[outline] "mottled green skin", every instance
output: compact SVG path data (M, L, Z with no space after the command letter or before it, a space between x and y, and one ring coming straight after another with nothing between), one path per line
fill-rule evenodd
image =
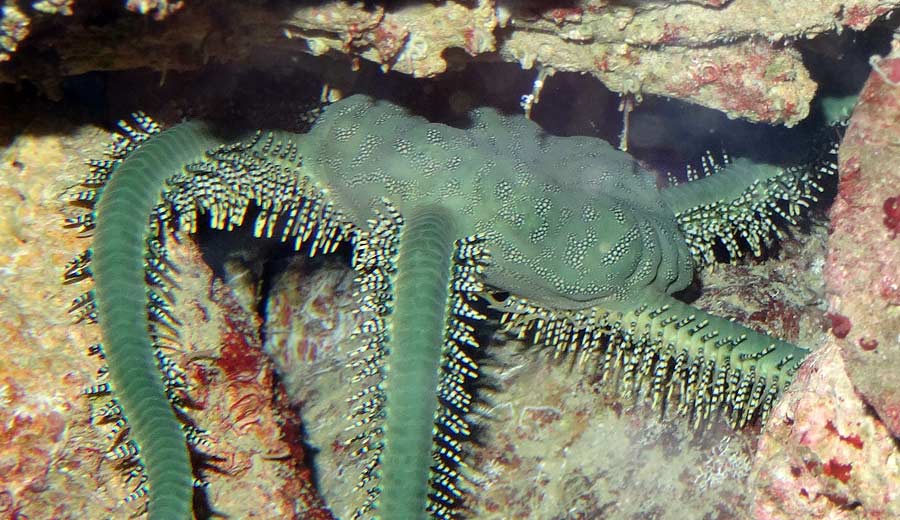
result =
M671 210L663 203L653 177L629 155L596 138L551 136L530 120L519 116L505 116L491 109L474 110L467 130L429 123L422 118L410 116L401 107L357 95L330 106L300 144L306 172L326 186L350 222L363 227L381 197L392 201L402 212L424 203L446 206L458 222L459 236L486 234L493 261L485 274L486 283L550 308L579 309L602 303L610 305L640 301L644 291L670 294L686 287L694 277L691 257Z

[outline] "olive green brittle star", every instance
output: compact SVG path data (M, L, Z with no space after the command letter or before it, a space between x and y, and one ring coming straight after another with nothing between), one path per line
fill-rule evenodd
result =
M342 241L351 243L362 325L356 334L363 345L351 360L359 386L350 414L356 433L351 445L369 461L359 483L366 495L355 516L391 518L462 518L466 485L465 450L473 419L471 384L479 375L475 326L487 318L471 304L479 298L498 312L503 329L563 353L591 354L604 375L660 410L674 409L697 424L719 413L735 428L764 418L809 351L686 305L671 296L691 284L695 267L713 261L716 246L735 259L747 250L759 255L821 190L815 179L834 172L830 166L782 168L736 159L701 179L659 190L652 175L627 154L594 137L551 137L530 120L485 109L474 110L465 129L430 123L390 103L355 95L326 107L308 133L258 132L230 145L201 122L186 122L164 131L140 114L104 161L96 161L78 200L92 210L68 224L93 231L93 247L67 265L65 280L93 277L95 289L76 300L72 310L81 318L100 322L104 345L92 348L106 359L109 382L90 388L90 394L113 394L101 415L129 431L129 438L115 448L139 482L131 498L148 494L151 519L190 518L192 474L188 451L202 432L188 418L181 395L185 382L180 368L166 356L164 346L178 325L171 312L171 275L164 240L167 229L194 233L200 215L207 214L213 228L230 230L242 224L250 208L256 208L255 236L277 236L315 254L332 252Z

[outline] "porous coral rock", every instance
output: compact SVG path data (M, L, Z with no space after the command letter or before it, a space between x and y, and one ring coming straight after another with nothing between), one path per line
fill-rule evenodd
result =
M61 265L87 242L62 226L61 216L69 211L64 193L85 174L85 159L101 157L108 133L90 125L77 126L60 118L39 117L37 122L23 123L21 106L2 121L1 136L11 135L8 146L0 149L0 282L7 289L0 294L0 340L5 345L0 364L0 514L15 518L125 518L136 512L136 503L123 503L130 490L115 462L106 457L111 444L104 434L109 428L92 423L91 414L103 403L81 396L82 389L94 384L101 360L85 355L88 346L99 341L99 328L73 324L65 309L84 287L60 285ZM272 370L260 349L257 318L239 305L231 290L214 280L210 268L203 263L197 246L188 240L183 247L170 245L179 267L178 315L192 324L184 330L180 352L174 353L195 388L191 393L199 408L191 412L199 424L211 432L207 452L219 458L210 461L218 470L208 470L210 501L222 512L236 518L289 518L299 511L319 511L308 471L296 464L303 459L302 446L283 435L297 427L286 423L276 412Z
M73 14L73 9L75 0L40 0L32 4L32 7L36 10L48 14L58 14L67 16Z
M884 222L884 203L900 186L897 146L900 133L900 40L895 39L890 56L872 58L873 70L860 96L840 151L840 182L838 194L832 207L827 259L824 272L829 305L832 339L801 368L792 387L772 412L754 463L754 517L762 519L827 518L895 518L900 516L900 452L896 440L900 432L900 387L896 384L900 366L900 302L897 279L900 274L900 245Z
M790 38L808 38L825 32L847 28L862 30L878 17L897 7L895 0L736 0L725 2L665 1L643 2L610 2L606 0L583 0L558 6L539 1L514 2L499 0L497 4L509 9L514 26L525 31L555 34L562 38L589 42L624 43L646 46L655 45L705 46L751 38L761 38L772 42Z
M39 45L56 53L51 62L37 56L0 71L0 82L29 77L45 82L59 76L98 70L150 67L163 71L197 69L209 60L245 61L256 52L282 51L286 57L300 53L345 55L378 63L383 67L417 77L432 77L472 60L500 60L595 75L612 90L624 94L656 94L690 101L748 120L792 125L806 117L815 87L791 41L845 28L861 30L900 5L900 0L757 0L614 3L598 0L559 3L506 1L373 3L332 0L306 5L231 2L201 3L129 1L125 7L166 19L164 24L137 23L134 17L109 18L101 28L87 23L90 6L73 17L42 18ZM0 40L8 58L33 24L9 3ZM673 70L684 70L679 78L669 78Z
M379 6L369 9L364 4L335 1L299 8L284 22L286 33L306 39L311 52L321 54L329 50L353 55L381 64L385 70L391 69L418 77L431 77L447 71L446 50L453 48L463 49L470 57L495 50L495 35L496 19L493 0L481 0L471 3L445 2L411 2L400 8Z
M157 20L162 20L184 7L184 2L180 0L175 1L159 0L126 0L125 5L127 10L143 14L152 14L153 18Z
M10 0L6 0L0 8L0 62L8 61L18 47L19 43L27 37L30 31L30 21L26 15L16 6L17 2Z
M104 462L105 440L89 424L89 403L79 392L91 383L98 362L84 355L83 346L97 341L96 331L72 327L64 312L72 295L59 283L58 262L64 262L72 240L60 226L58 193L66 186L59 172L77 166L75 147L47 131L61 122L55 122L29 126L32 135L18 137L0 152L0 201L3 236L0 258L0 281L6 289L0 296L0 340L5 345L0 370L0 495L4 496L4 515L37 518L65 518L69 512L79 512L78 516L100 518L109 516L124 487L110 488L103 484L113 478L109 463ZM96 132L72 130L73 140L94 137ZM12 117L4 124L16 124Z
M612 90L621 93L650 93L682 99L722 111L730 116L791 126L805 118L816 87L805 68L799 54L785 42L847 27L859 30L900 4L887 0L846 2L797 0L773 1L739 0L701 4L694 2L611 3L604 0L586 0L557 9L538 2L498 2L509 11L511 33L500 42L500 52L504 59L518 61L526 67L537 65L563 70L594 74Z
M900 514L900 458L895 441L883 423L868 412L866 403L856 395L837 346L832 344L813 354L797 374L795 384L773 411L755 457L752 484L755 494L752 511L753 517L762 520L809 518L897 518Z
M589 72L597 76L613 91L630 94L655 94L677 98L720 110L732 117L740 117L754 121L777 122L790 126L806 117L816 86L803 65L799 52L789 48L779 50L764 42L746 41L706 48L670 47L648 48L621 43L584 43L561 40L555 35L538 32L516 32L503 42L501 54L508 59L517 60L526 68L543 64L562 71Z
M874 69L860 96L840 151L840 182L838 195L831 211L831 232L826 273L832 313L846 317L850 327L846 335L839 343L850 376L855 388L872 407L894 435L900 438L900 386L896 383L900 370L900 241L894 235L887 213L891 197L900 196L900 147L900 37L895 37L891 54L885 58L875 57L871 62Z
M186 369L191 387L190 396L197 406L192 415L200 426L209 432L210 446L200 448L215 457L211 462L217 470L205 472L210 482L207 493L216 510L234 517L288 518L300 508L317 508L321 506L314 492L308 470L302 467L303 447L292 435L300 425L287 423L277 410L276 401L277 388L272 367L262 350L260 334L260 318L242 305L235 289L224 284L205 263L196 242L186 240L182 246L168 245L173 261L179 267L175 314L190 327L182 327L180 341L183 347L176 360Z

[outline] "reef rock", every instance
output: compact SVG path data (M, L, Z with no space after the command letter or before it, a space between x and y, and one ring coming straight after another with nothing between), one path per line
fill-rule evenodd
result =
M197 69L212 59L223 62L242 62L261 54L289 61L301 54L346 56L353 60L367 60L414 77L433 77L474 60L501 60L531 67L591 74L617 93L632 95L654 94L684 100L723 111L729 116L790 126L805 118L816 88L792 42L845 28L860 30L900 5L900 0L787 0L775 3L750 0L663 1L650 3L612 3L602 0L567 2L508 1L371 3L334 0L299 6L286 3L128 1L120 8L62 1L36 1L29 7L6 0L0 21L0 63L0 81L31 79L53 94L61 77L94 71L149 67L160 71ZM136 12L151 15L157 22L148 23Z
M900 130L900 40L895 39L892 52L887 58L872 57L873 71L860 96L840 151L840 184L837 198L831 210L831 225L825 271L832 339L801 368L792 387L771 415L754 463L755 517L763 519L821 518L894 518L900 516L900 453L896 440L900 432L900 389L896 383L900 367L900 240L896 239L900 218L900 175L896 167L900 157L896 144Z

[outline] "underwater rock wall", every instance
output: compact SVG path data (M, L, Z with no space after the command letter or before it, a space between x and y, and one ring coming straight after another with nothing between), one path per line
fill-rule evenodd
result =
M838 194L832 207L825 276L832 336L799 372L793 386L773 412L754 460L755 519L821 518L897 518L900 514L900 456L896 447L900 431L900 303L900 240L897 236L899 210L894 201L900 200L900 51L900 38L895 38L891 55L871 59L873 70L862 92L840 149L840 182Z
M395 7L359 2L329 1L309 5L286 3L126 1L123 9L68 1L23 3L5 0L0 23L0 82L29 78L54 95L60 77L96 70L115 70L148 67L161 71L198 69L209 61L242 62L255 52L279 50L288 54L343 55L352 60L364 59L415 77L434 77L473 60L508 61L531 67L592 74L615 92L632 95L657 94L721 110L732 117L791 126L805 118L816 89L793 42L838 29L863 30L875 19L900 5L899 0L787 0L778 2L747 0L691 2L659 1L635 5L614 5L602 0L552 3L532 1L480 0L473 2L407 2ZM148 13L158 23L134 13Z
M900 85L900 37L895 37L892 53L884 58L875 56L871 61L874 70L862 92L840 151L841 177L838 196L831 210L832 231L826 273L832 314L847 320L839 345L851 379L865 401L872 406L895 437L900 437L900 386L896 383L900 370L900 199Z
M151 67L161 71L200 68L205 60L245 60L253 44L297 52L321 51L375 61L414 76L431 76L472 57L520 61L595 74L622 93L658 92L721 108L738 117L790 123L799 119L814 90L795 51L769 42L844 27L863 28L878 14L900 2L780 2L762 28L749 22L748 1L656 2L653 10L633 12L589 2L572 11L506 10L493 2L420 4L421 17L439 8L481 12L462 32L423 30L409 10L399 14L334 2L321 4L316 12L294 10L287 28L271 13L245 17L248 30L221 31L236 12L204 2L127 2L124 7L165 19L161 24L123 9L107 22L80 12L77 2L7 2L3 4L0 77L7 81L30 78L49 89L60 77L87 71ZM833 335L844 337L809 364L762 439L754 473L755 513L758 518L795 518L828 513L898 514L878 503L896 492L898 416L897 274L898 245L897 110L900 63L895 55L878 63L842 150L842 186L833 217L828 270ZM128 514L127 491L105 454L109 443L90 423L91 404L79 394L92 380L99 362L81 354L97 330L72 326L63 310L81 290L59 285L59 269L83 244L62 228L63 193L84 171L83 160L98 157L107 132L53 118L47 107L38 122L3 121L0 172L0 286L14 289L0 296L0 339L5 347L0 370L0 513L35 518L77 516L92 518ZM479 455L495 487L475 505L499 516L508 511L550 515L575 508L588 514L660 514L673 496L713 516L743 513L751 498L740 489L748 480L748 459L754 447L747 436L723 436L711 445L696 446L679 428L665 428L602 397L587 377L573 385L571 370L507 348L497 416L515 428L493 431ZM237 519L251 516L329 518L313 491L300 440L289 435L298 420L272 383L272 369L262 355L256 319L246 302L253 299L218 284L192 241L186 241L178 259L185 293L178 311L193 332L186 342L193 357L214 359L212 374L188 362L206 410L197 413L198 422L209 428L223 473L210 473L211 502ZM783 313L763 301L760 306L732 305L763 327L811 343L822 335L821 313L794 304ZM708 6L704 13L723 13L720 6L732 10L714 26L690 16L690 30L671 35L652 22ZM623 459L642 456L642 463L612 471L585 458L583 468L572 463L609 437L621 442L603 445ZM744 269L725 266L721 285L704 278L712 300L729 286L762 289L772 275L739 277ZM648 72L670 67L680 62L687 78L700 73L697 89L672 88ZM757 75L715 76L707 64L743 63L753 55ZM426 37L443 38L418 59L400 61L417 31ZM607 72L580 59L609 50L628 49ZM596 44L560 35L581 27ZM726 105L745 89L754 96L743 106ZM803 22L799 29L774 16L790 12ZM625 19L623 31L608 31L605 20ZM469 29L481 31L471 48L464 41ZM350 31L352 16L372 24ZM811 273L801 259L787 271ZM392 27L405 36L378 40ZM585 56L561 54L568 48L585 50ZM532 57L522 50L546 41ZM304 31L324 35L311 45ZM655 484L653 500L645 500L649 484ZM755 2L758 10L775 4Z

